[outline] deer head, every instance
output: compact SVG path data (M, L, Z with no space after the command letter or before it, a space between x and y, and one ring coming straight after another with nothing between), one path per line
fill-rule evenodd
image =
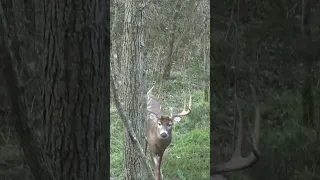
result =
M173 124L179 122L183 116L187 115L191 112L190 107L191 109L191 97L190 95L188 111L185 109L186 103L185 100L184 108L180 113L174 114L170 114L170 116L165 116L161 115L161 106L157 98L151 94L153 87L147 92L147 108L149 116L147 123L147 137L144 148L145 154L148 143L150 148L152 158L155 165L155 174L156 180L160 180L160 168L163 154L168 145L171 143L172 135L171 133Z
M179 113L175 114L171 114L168 116L162 116L161 113L161 106L158 99L153 95L151 93L153 87L148 91L147 96L148 100L147 101L147 108L149 115L149 120L153 121L157 128L156 128L158 133L157 134L158 138L163 139L171 138L171 129L173 124L179 122L180 122L181 118L184 116L188 115L191 111L191 97L190 95L189 102L189 106L187 111L186 108L186 99L185 101L183 110ZM155 130L154 128L153 131Z
M242 150L243 138L244 140L243 131L243 121L241 112L238 101L237 96L235 96L235 98L238 114L239 112L239 129L238 131L235 150L231 158L228 162L220 164L211 168L211 179L213 180L218 179L214 177L221 177L215 175L219 174L235 171L247 168L252 166L258 161L260 156L259 151L258 145L259 145L260 123L260 111L259 106L256 95L255 89L251 86L251 88L253 99L255 106L254 130L252 133L252 151L247 157L243 157L241 152Z

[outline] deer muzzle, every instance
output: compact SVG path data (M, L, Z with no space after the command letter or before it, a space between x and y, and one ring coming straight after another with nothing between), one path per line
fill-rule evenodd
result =
M168 139L170 137L169 134L168 129L167 131L166 127L163 127L160 129L159 136L161 139Z

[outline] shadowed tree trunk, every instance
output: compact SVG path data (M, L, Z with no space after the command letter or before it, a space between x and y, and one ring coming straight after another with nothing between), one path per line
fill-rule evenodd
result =
M88 180L99 180L109 178L108 162L109 160L107 136L108 132L106 111L108 90L107 85L109 84L107 75L108 67L107 55L109 38L107 34L108 22L108 5L106 1L98 0L88 2L76 0L59 2L49 0L35 4L25 4L25 11L34 11L33 8L37 9L37 18L32 15L27 16L28 22L23 25L34 31L34 24L38 23L36 31L41 35L28 34L33 39L42 39L40 43L43 49L38 57L34 56L30 58L21 56L18 50L35 51L35 46L23 47L18 40L17 34L13 34L12 39L5 39L6 49L9 58L0 61L6 67L4 72L8 90L16 117L15 125L25 157L33 175L36 180L52 179L67 180L77 179ZM21 85L22 79L19 75L19 67L23 67L25 62L33 60L39 70L33 69L37 79L28 85ZM1 26L5 37L9 37L9 26ZM3 25L4 17L2 12L1 21ZM29 99L33 98L32 107ZM42 126L36 127L39 122Z
M312 71L313 61L313 56L307 49L303 48L303 56L305 60L304 63L305 68L304 69L304 83L303 88L301 92L302 98L303 122L306 126L310 127L314 126L314 103L312 87L312 81L313 75ZM303 13L302 34L303 38L307 40L311 40L310 35L310 14L311 9L310 5L311 1L305 0L303 2Z
M106 100L107 80L106 73L108 65L106 52L107 46L106 32L105 28L108 26L106 21L107 5L104 0L96 0L92 2L73 0L69 4L67 0L64 4L49 0L44 3L44 13L46 17L44 27L44 42L47 46L44 52L44 60L45 58L44 71L45 83L42 96L43 100L44 110L43 114L44 122L43 126L45 133L46 150L52 154L52 164L55 164L54 168L55 175L59 179L106 179L108 170L107 165L107 145L105 135L108 130L106 126L106 118L104 114Z

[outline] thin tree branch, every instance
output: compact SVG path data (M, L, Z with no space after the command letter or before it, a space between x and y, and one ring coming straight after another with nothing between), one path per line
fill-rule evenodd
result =
M153 173L150 165L148 164L146 156L144 154L143 149L132 127L131 122L128 118L124 113L124 111L121 106L118 97L115 84L114 78L112 74L111 73L110 78L111 89L113 93L113 100L115 104L117 110L121 120L123 121L125 128L126 129L135 148L141 158L143 163L147 168L149 176L150 177L153 179L155 179L155 177Z

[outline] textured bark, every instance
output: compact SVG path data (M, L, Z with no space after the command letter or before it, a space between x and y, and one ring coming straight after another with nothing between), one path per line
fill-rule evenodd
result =
M101 0L89 1L57 1L47 0L44 4L44 13L45 17L44 30L44 43L46 46L44 53L44 73L45 83L42 95L44 108L43 117L44 121L43 125L45 142L45 149L51 154L56 179L73 179L108 179L107 159L106 124L106 118L104 114L106 99L107 80L106 73L108 66L106 50L108 49L106 31L105 29L108 25L106 20L107 6L106 1Z
M45 179L49 180L53 180L54 178L51 171L51 168L48 158L42 148L42 142L37 133L36 129L28 123L33 122L33 118L28 116L28 112L29 110L23 98L22 97L24 96L23 89L18 87L17 78L14 74L12 65L8 59L2 63L5 66L4 71L4 75L6 80L7 88L10 93L9 94L12 105L12 113L16 116L14 120L15 128L18 134L21 146L25 155L25 157L30 167L32 173L35 179L36 180L41 180Z
M315 125L314 118L314 100L312 86L313 75L312 68L314 63L313 62L313 56L307 49L303 49L302 52L303 55L305 60L304 65L305 63L304 74L304 83L303 87L301 91L302 99L302 101L303 123L308 127L312 127ZM302 36L307 40L311 40L310 24L311 2L306 0L304 1L303 2L303 21L301 29L302 31ZM311 46L307 46L305 47L309 47Z
M4 69L4 73L13 108L13 112L16 116L15 125L25 157L33 175L36 180L52 179L67 180L100 180L109 178L108 164L109 160L108 142L107 138L108 134L107 124L108 118L108 88L109 80L107 76L108 66L109 37L108 32L108 2L103 0L87 1L72 0L64 1L38 1L18 2L21 12L11 4L6 4L7 11L6 16L10 17L9 25L0 27L5 38L6 58L0 60L1 65ZM36 80L25 86L20 72L23 67L32 61L37 64L33 73L37 73ZM39 55L34 53L38 50L38 46L25 43L30 39L41 45ZM26 16L26 21L21 20L21 16ZM4 21L2 12L1 20L2 26ZM27 33L23 33L24 29L31 30ZM42 126L36 127L40 121ZM11 28L16 28L14 32Z
M139 2L128 0L125 6L124 40L122 58L124 60L123 69L126 77L123 98L124 96L124 112L127 112L127 117L129 117L134 131L136 134L139 142L144 142L145 133L146 101L144 93L145 92L144 62L142 49L143 41L143 10L139 11L137 7L138 7ZM134 145L127 131L125 131L125 162L124 166L125 170L125 180L147 179L147 174L146 169L142 162L142 160L139 156L134 147Z
M33 175L36 180L41 180L45 179L52 180L54 179L52 175L51 166L48 162L48 158L42 148L42 142L38 135L36 130L33 125L34 117L30 116L31 113L25 98L25 89L22 85L21 78L18 71L18 63L21 63L21 57L19 51L21 46L18 40L17 34L12 34L11 28L14 29L13 25L8 24L8 15L12 19L14 19L12 12L12 2L7 2L4 7L0 3L0 11L1 33L3 41L3 45L5 49L2 53L4 53L6 58L0 60L0 64L3 69L3 74L5 78L7 87L6 87L11 100L12 108L13 119L16 131L24 154L27 154L26 159L30 167L31 171Z

